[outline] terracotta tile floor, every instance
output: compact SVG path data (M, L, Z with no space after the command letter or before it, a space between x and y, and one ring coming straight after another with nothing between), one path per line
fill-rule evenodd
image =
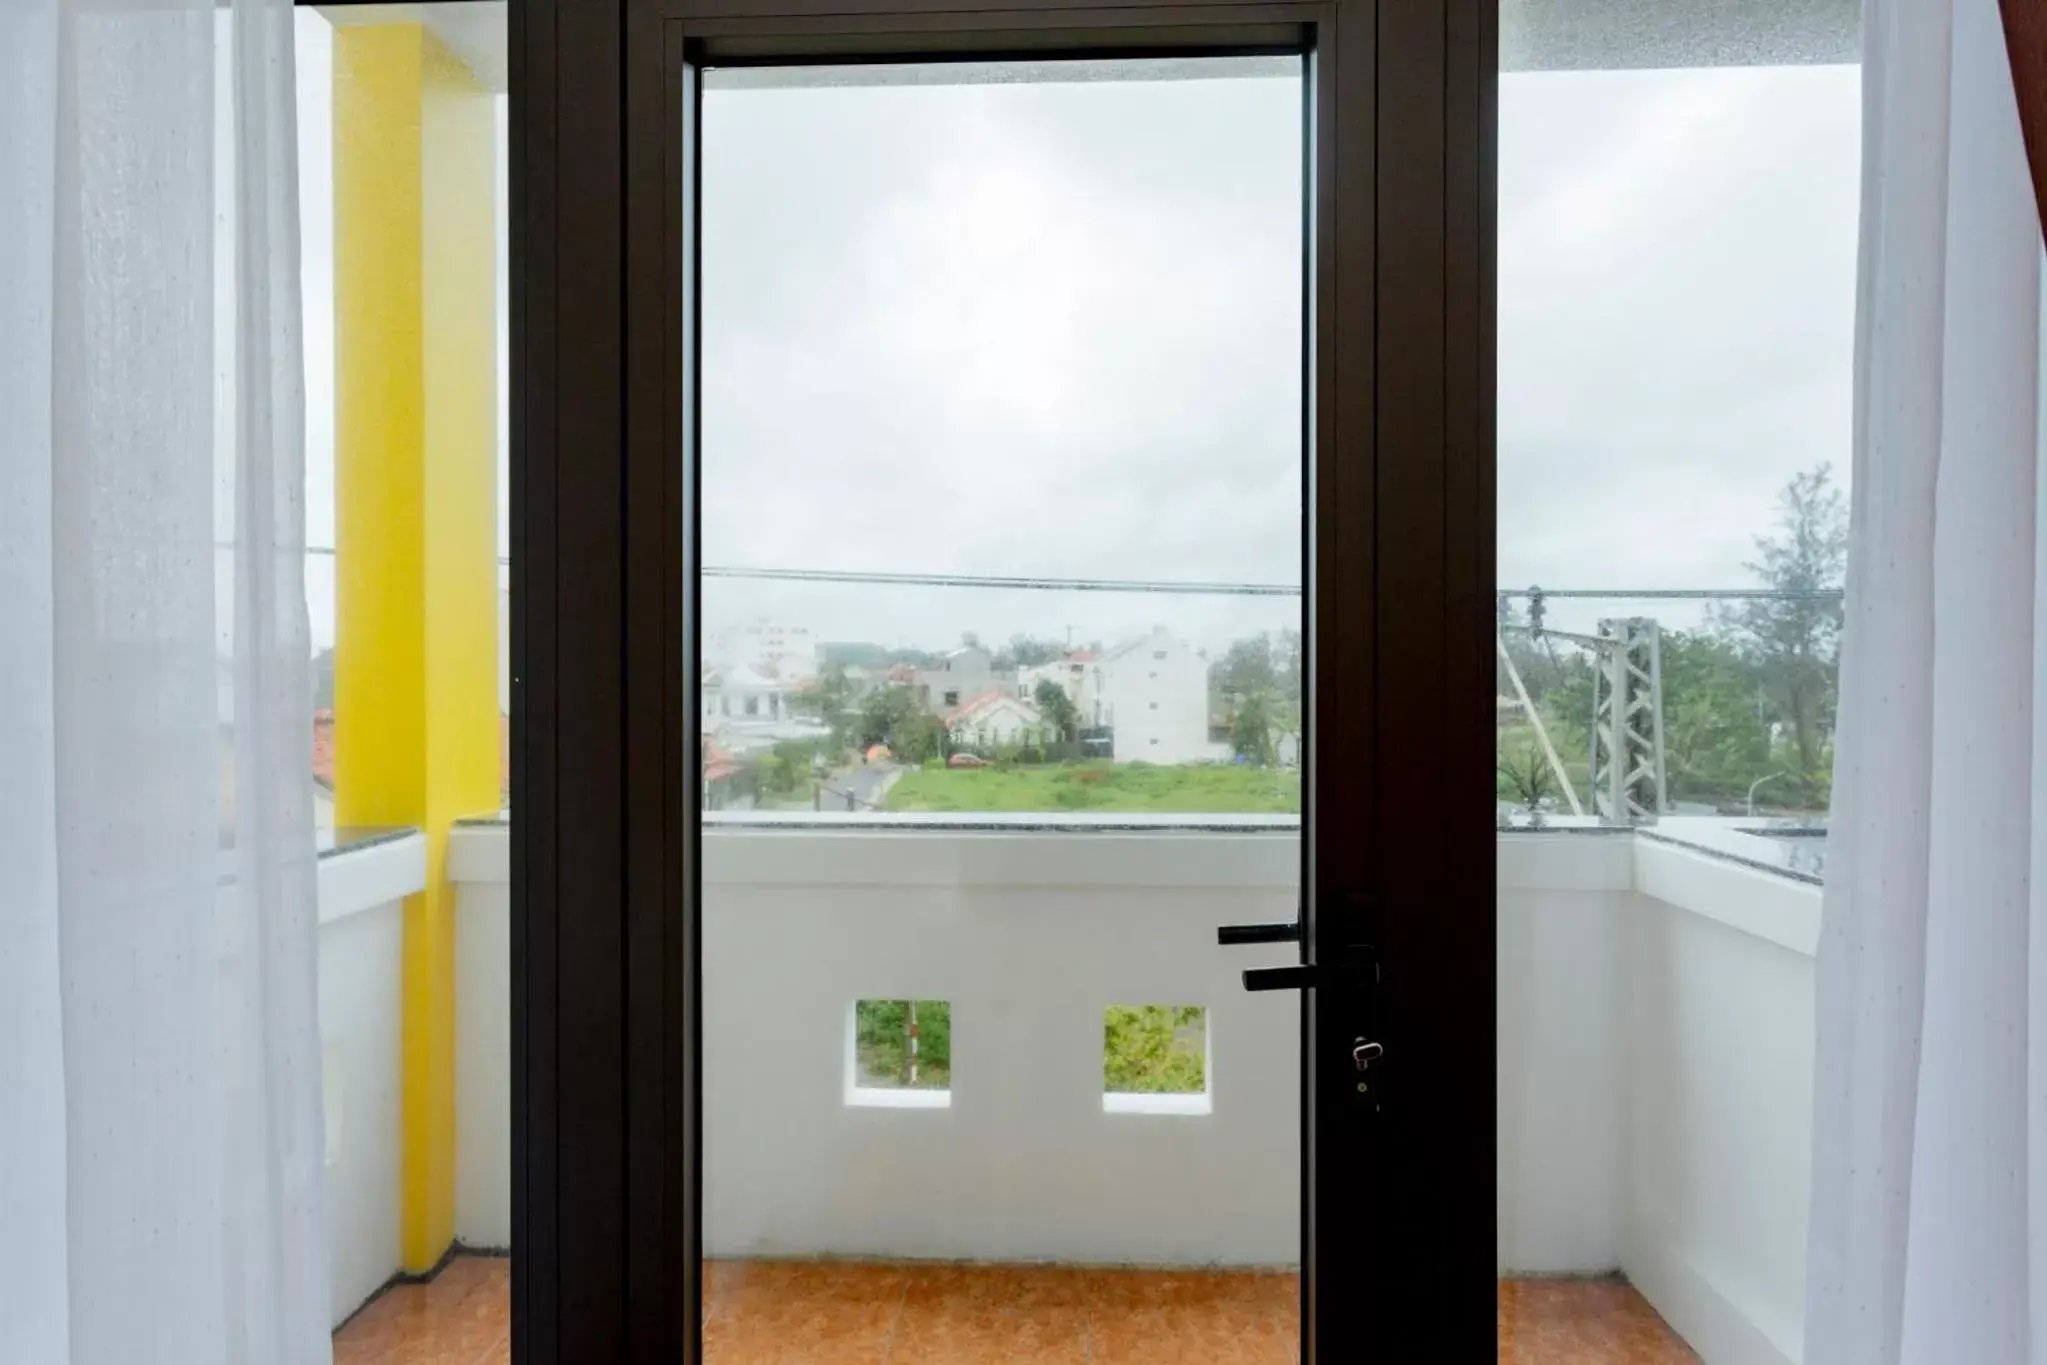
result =
M336 1365L476 1365L509 1360L509 1258L463 1256L451 1260L430 1283L393 1286L364 1306L335 1334L333 1359Z
M704 1331L709 1365L1182 1365L1290 1365L1295 1359L1295 1289L1292 1275L817 1262L715 1262L707 1275ZM393 1287L363 1309L335 1336L335 1365L499 1365L509 1359L508 1260L466 1256L451 1262L431 1284ZM1499 1288L1500 1365L1692 1365L1697 1359L1631 1287L1606 1281L1508 1281Z

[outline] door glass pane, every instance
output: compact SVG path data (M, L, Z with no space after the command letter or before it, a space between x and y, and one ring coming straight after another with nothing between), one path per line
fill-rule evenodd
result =
M1293 1360L1299 1223L1298 999L1242 992L1241 968L1290 960L1292 947L1219 950L1218 924L1295 918L1302 734L1302 64L1290 57L709 70L702 93L699 774L703 801L705 1341L709 1361Z
M1502 1362L1684 1361L1736 1348L1797 1359L1802 1331L1816 940L1845 564L1860 146L1859 18L1854 4L1794 5L1738 25L1722 8L1633 0L1594 22L1565 24L1534 5L1503 10L1499 145L1498 408L1499 1306Z

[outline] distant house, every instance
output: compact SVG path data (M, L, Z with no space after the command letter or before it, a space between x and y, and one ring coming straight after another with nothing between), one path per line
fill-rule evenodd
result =
M1203 653L1161 626L1146 635L1121 645L1100 658L1097 691L1102 720L1113 729L1113 759L1172 764L1228 759L1230 746L1209 740L1208 662Z
M988 749L997 745L1042 742L1049 727L1042 712L1034 705L1000 688L991 688L972 697L946 714L943 722L956 745Z
M745 664L707 670L701 675L699 732L716 750L734 761L750 763L785 741L819 740L830 734L830 729L813 715L798 714L792 699L811 688L811 680L791 680L761 668Z
M965 645L946 653L935 667L914 669L910 682L923 708L944 717L973 697L997 687L1014 685L1014 674L994 668L992 653L980 645Z
M744 784L748 766L739 756L727 750L708 735L700 739L700 774L703 808L709 810L732 809L750 809L753 804L751 791Z
M848 697L856 700L870 694L879 689L889 677L890 669L864 665L837 665L846 684ZM816 681L820 686L824 681L824 674ZM827 670L836 665L826 665Z
M1033 701L1040 682L1048 681L1061 688L1073 703L1079 724L1085 727L1096 727L1104 724L1100 691L1102 672L1096 654L1089 650L1071 651L1061 659L1047 663L1019 668L1017 675L1017 696Z
M790 715L789 700L794 688L777 674L752 665L741 664L732 667L708 670L701 677L700 698L703 715L707 718L766 721L787 719Z

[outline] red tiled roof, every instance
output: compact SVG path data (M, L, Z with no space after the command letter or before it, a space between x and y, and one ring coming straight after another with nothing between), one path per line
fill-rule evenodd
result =
M1029 723L1036 724L1042 722L1042 715L1034 704L997 689L990 689L979 693L962 703L945 717L945 723L950 728L972 720L996 703L1009 702L1029 714Z
M332 709L322 708L314 711L311 761L314 775L322 784L331 790L334 786L335 774L334 716Z
M743 766L737 756L724 749L711 739L705 738L703 742L703 780L714 781L732 776L741 771Z

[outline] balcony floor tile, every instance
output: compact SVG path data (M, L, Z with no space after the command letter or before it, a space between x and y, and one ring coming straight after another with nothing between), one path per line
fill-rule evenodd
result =
M1295 1281L1292 1275L846 1262L720 1261L706 1266L704 1306L706 1365L1295 1365L1298 1333ZM509 1360L509 1262L503 1258L460 1257L430 1283L393 1287L361 1310L335 1335L335 1365L502 1365ZM1634 1289L1612 1281L1511 1280L1499 1288L1499 1365L1696 1365L1696 1358Z

